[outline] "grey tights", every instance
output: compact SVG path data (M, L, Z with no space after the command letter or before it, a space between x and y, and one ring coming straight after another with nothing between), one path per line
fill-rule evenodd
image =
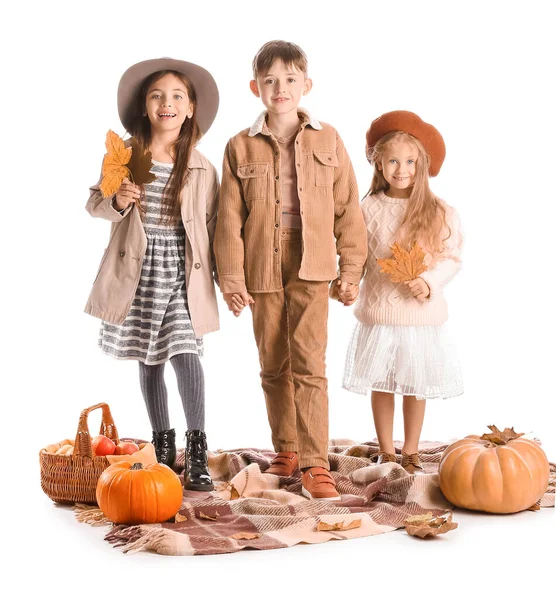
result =
M204 374L198 354L182 353L169 358L176 374L179 393L181 398L188 429L204 430L205 421ZM154 365L146 365L139 361L140 384L153 432L159 432L171 429L168 411L168 398L166 386L164 380L164 371L165 363Z

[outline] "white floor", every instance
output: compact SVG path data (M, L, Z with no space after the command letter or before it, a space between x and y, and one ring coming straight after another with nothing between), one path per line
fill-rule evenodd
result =
M26 538L18 541L25 548L11 555L15 559L7 577L13 576L18 589L5 598L81 599L130 597L155 599L205 597L226 600L234 598L337 597L341 594L366 598L475 598L554 598L556 522L554 508L502 517L456 511L454 520L459 523L458 529L432 540L420 540L409 536L402 530L378 536L270 551L245 551L221 556L169 557L148 553L124 554L103 540L106 528L77 523L71 509L56 507L43 495L34 508L32 523L40 523L40 537L30 530Z

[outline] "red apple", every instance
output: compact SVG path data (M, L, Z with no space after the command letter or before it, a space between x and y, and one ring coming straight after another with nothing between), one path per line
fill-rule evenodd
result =
M93 439L91 443L93 452L95 456L101 456L112 455L115 453L116 445L110 438L101 434L97 436Z
M122 441L116 446L115 453L117 455L130 455L140 450L138 445L133 442L126 441Z

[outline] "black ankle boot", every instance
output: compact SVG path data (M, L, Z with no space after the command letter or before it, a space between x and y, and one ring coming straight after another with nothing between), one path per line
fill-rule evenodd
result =
M186 446L185 459L184 488L188 490L201 491L212 491L214 487L208 469L208 461L206 436L204 432L200 430L188 430L186 434L187 439Z
M171 468L175 462L176 456L175 429L168 430L157 432L153 432L153 443L155 447L156 456L158 462L166 465Z

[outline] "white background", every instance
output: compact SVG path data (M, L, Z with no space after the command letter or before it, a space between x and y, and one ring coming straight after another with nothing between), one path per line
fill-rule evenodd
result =
M252 123L263 107L248 89L253 55L269 39L285 39L300 44L308 54L313 90L303 103L315 117L336 126L352 158L362 197L373 175L364 155L365 132L373 118L394 109L412 110L441 130L447 145L447 160L431 188L459 211L467 234L463 270L447 289L451 329L458 342L465 375L465 395L452 400L429 402L422 439L442 441L485 431L485 425L511 426L541 439L551 461L556 459L554 366L554 325L555 119L553 6L551 2L282 2L36 2L2 10L2 227L4 344L2 349L4 424L10 442L1 514L8 523L1 546L11 552L14 593L35 592L48 599L71 594L90 599L102 591L164 598L200 595L204 581L210 597L310 595L335 590L384 594L406 584L410 594L431 598L490 589L510 571L514 592L543 593L548 589L548 557L538 546L555 540L554 510L502 518L459 514L460 528L442 540L422 544L400 532L348 542L220 557L169 558L144 554L125 556L102 540L104 531L76 523L70 510L56 509L40 489L37 451L46 444L74 436L80 410L99 401L108 401L121 435L150 437L150 429L139 388L136 362L118 362L102 355L96 346L99 321L82 313L109 231L109 223L91 219L84 209L89 186L98 179L107 129L123 134L116 110L116 88L123 70L142 59L168 56L198 63L212 72L220 88L220 109L214 125L198 147L219 170L226 139ZM249 313L235 320L221 303L221 331L205 337L207 435L211 449L271 445ZM369 401L340 389L345 350L354 321L352 310L333 303L330 310L328 361L331 436L364 441L375 437ZM166 369L172 424L182 439L185 424L172 369ZM398 408L394 434L400 439L404 431ZM90 428L96 433L100 417L94 416Z

